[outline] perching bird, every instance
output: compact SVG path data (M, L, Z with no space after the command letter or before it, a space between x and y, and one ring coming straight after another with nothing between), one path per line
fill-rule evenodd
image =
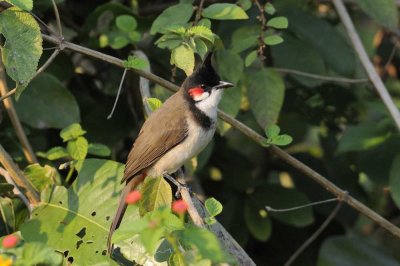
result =
M117 211L111 225L108 237L108 250L111 255L112 249L111 236L119 225L126 209L125 196L148 176L153 177L170 175L178 170L186 161L199 154L211 140L215 132L217 119L217 106L221 99L223 88L233 87L231 83L221 81L214 69L211 62L212 53L208 53L201 67L200 65L193 74L186 78L178 92L171 96L162 106L149 116L143 125L128 156L122 181L127 183L123 190Z

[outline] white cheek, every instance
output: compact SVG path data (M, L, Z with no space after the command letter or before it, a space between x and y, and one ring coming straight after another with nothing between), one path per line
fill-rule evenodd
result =
M203 99L203 100L196 103L195 102L196 107L202 111L208 116L212 118L216 118L217 112L217 107L219 102L220 102L223 90L214 90L208 98ZM207 93L202 93L205 94Z
M204 100L205 99L209 96L209 92L203 92L202 94L194 96L193 99L193 100L197 102L200 101Z

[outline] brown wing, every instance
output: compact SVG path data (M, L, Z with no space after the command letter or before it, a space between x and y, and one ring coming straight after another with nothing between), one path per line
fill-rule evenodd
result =
M172 96L157 110L146 120L128 156L124 176L121 182L129 181L129 179L139 174L143 170L155 163L161 156L181 142L187 137L188 130L185 118L182 114L185 110L184 106L178 97L182 97L179 92Z

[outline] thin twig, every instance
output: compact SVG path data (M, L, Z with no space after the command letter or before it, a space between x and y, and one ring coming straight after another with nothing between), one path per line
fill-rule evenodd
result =
M327 218L315 232L297 249L295 253L293 253L286 263L285 262L284 266L290 266L301 253L319 236L326 228L338 213L343 205L343 201L339 201L335 208L334 209Z
M24 175L18 167L13 161L10 155L6 152L0 143L0 162L4 167L9 174L12 179L14 183L19 189L26 197L29 201L30 205L34 206L38 204L40 200L38 193L28 179Z
M125 77L127 72L127 68L125 68L120 82L118 90L115 101L114 100L114 104L110 113L107 118L107 119L111 119L116 107L121 91Z
M52 0L52 4L53 6L54 12L56 19L58 30L59 36L62 38L63 35L61 23L59 12L56 4L54 0Z
M384 70L385 68L386 70L392 61L398 48L398 40L395 40L395 42L389 57L387 61L384 66Z
M4 168L0 167L0 175L3 176L7 183L12 185L14 186L13 191L14 194L19 197L22 201L27 207L30 213L32 212L32 206L26 196L20 190L8 173Z
M347 193L341 189L324 177L286 152L275 146L270 146L270 151L282 160L284 161L315 181L331 193L339 197L342 197ZM369 218L390 232L397 237L400 238L400 229L391 223L371 209L349 195L344 201L350 206ZM122 60L69 42L63 42L64 47L70 50L101 60L120 67L123 67ZM237 129L254 141L260 144L266 139L250 128L226 113L220 110L218 112L218 117ZM152 73L140 70L132 69L132 71L143 77L160 85L171 91L176 91L180 88L172 83ZM57 44L60 43L58 39L54 37L46 35L42 35L46 41Z
M310 203L294 207L289 208L277 209L267 206L264 208L269 212L287 212L301 209L313 206L324 204L331 202L338 201L338 198L333 198L325 200Z
M0 97L0 102L1 102L5 99L12 96L12 95L16 93L16 88L13 89L9 91L5 94Z
M206 0L200 0L200 2L197 8L196 14L195 17L194 26L195 24L196 26L199 21L201 17L201 14L203 9L204 1Z
M293 69L289 69L274 67L271 69L274 69L279 72L293 74L310 78L314 79L330 81L342 83L366 83L370 81L367 79L353 79L340 77L336 77L326 76L315 74L305 72Z
M30 164L39 162L38 161L34 152L23 129L22 125L14 107L14 105L11 99L5 99L3 102L5 109L6 109L15 131L20 143L22 147L23 152L27 160ZM0 58L0 95L4 96L8 94L8 90L5 73L5 69Z
M376 71L373 65L369 59L367 54L357 33L353 23L342 0L332 0L341 19L345 27L354 47L356 52L368 75L370 80L374 85L378 93L389 112L397 127L400 132L400 113L397 107L394 103L392 99L380 77Z
M259 58L262 62L264 62L266 58L264 55L264 50L266 46L264 42L264 33L267 28L266 23L267 20L266 19L265 15L264 8L260 3L258 0L253 0L253 2L257 7L259 11L259 15L257 17L260 22L260 33L258 38L259 46L257 53Z

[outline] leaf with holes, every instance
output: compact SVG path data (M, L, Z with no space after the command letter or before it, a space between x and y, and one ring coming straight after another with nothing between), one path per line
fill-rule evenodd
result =
M170 206L172 202L172 192L171 187L165 179L161 176L155 177L146 178L141 190L143 197L140 203L140 211L141 215L145 215L146 213L154 210L160 207L165 206Z
M61 186L42 192L40 204L32 213L32 218L20 227L23 238L28 242L41 242L47 244L60 252L65 253L67 258L73 259L74 264L81 265L98 265L102 263L108 265L117 265L106 255L106 241L113 214L117 208L121 189L120 180L123 175L124 165L112 161L95 159L89 159L81 162L77 165L78 175L76 180L69 189ZM139 214L129 207L122 222L127 220L132 221L137 219ZM140 254L140 244L138 247L136 257Z
M39 26L34 18L28 12L22 12L20 8L13 7L0 12L0 32L6 39L5 45L1 48L2 60L8 74L17 84L16 98L18 98L34 76L37 68L39 59L42 53L42 39Z

